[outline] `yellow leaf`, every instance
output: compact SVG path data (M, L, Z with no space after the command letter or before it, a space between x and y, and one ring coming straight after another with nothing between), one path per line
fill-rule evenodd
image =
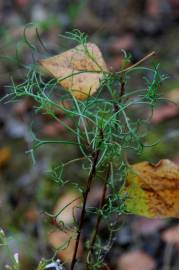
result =
M107 69L105 62L99 49L94 43L88 43L84 46L80 45L72 49L65 52L49 58L39 61L40 64L50 73L59 80L60 85L69 91L78 99L83 100L94 94L100 86L100 81L103 75L103 71L106 71Z
M179 167L169 160L162 160L156 164L151 164L148 162L143 162L132 165L127 177L126 185L121 191L121 195L127 194L126 203L126 209L130 212L135 214L144 216L152 218L161 217L174 217L179 218Z

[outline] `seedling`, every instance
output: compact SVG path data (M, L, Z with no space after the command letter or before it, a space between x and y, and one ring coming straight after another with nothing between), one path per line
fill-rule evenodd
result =
M59 255L61 250L68 247L71 241L75 241L70 270L77 269L79 261L84 265L84 269L99 269L103 266L107 267L106 256L110 249L115 233L121 226L119 219L120 215L132 212L141 215L159 216L158 212L145 211L148 200L144 190L140 193L142 188L141 171L135 172L135 188L133 193L131 181L126 187L126 180L132 169L127 158L131 152L140 155L145 147L150 147L145 143L146 129L149 124L148 116L143 115L143 106L149 110L153 109L161 99L159 92L159 88L165 77L160 74L159 65L153 68L143 67L142 64L154 55L154 52L150 53L138 62L130 65L130 58L124 52L124 60L120 70L116 72L109 70L100 50L95 44L89 43L87 35L76 30L66 34L65 37L77 43L76 47L59 55L44 59L27 67L28 71L26 80L18 85L13 82L11 98L16 99L29 96L36 101L36 111L47 114L66 128L66 132L70 135L70 139L41 139L34 135L34 143L30 152L34 158L34 152L45 144L68 145L73 144L80 149L80 156L65 163L61 163L52 169L52 178L62 187L72 187L78 191L81 202L78 206L81 210L79 219L74 215L74 222L70 226L59 220L60 215L74 200L68 204L58 214L48 216L58 220L58 228L69 235L69 239L60 247L56 251ZM64 173L72 163L78 163L85 172L87 177L83 184L76 181L72 176L71 180L64 178ZM96 182L102 183L103 187L99 207L88 207L87 204L92 185ZM91 234L83 246L84 250L82 258L78 258L79 245L82 238L87 214L95 220L95 225L91 230ZM146 73L144 81L145 87L139 90L129 89L128 84L131 78L136 72ZM59 110L72 121L68 124L54 113ZM101 225L106 226L108 233L105 240L100 237ZM144 195L143 208L137 207L139 194ZM43 269L54 267L61 269L57 262L52 262ZM134 110L140 111L141 119L135 119ZM174 216L179 214L176 210L171 213L166 216ZM135 206L132 210L131 203L135 201ZM160 191L153 190L153 194Z

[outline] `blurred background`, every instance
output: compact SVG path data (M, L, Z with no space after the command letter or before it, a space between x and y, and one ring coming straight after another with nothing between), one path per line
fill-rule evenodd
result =
M140 158L131 157L132 162L143 160L155 162L163 158L169 158L179 165L179 0L95 0L55 0L51 1L45 0L34 1L28 0L0 0L0 99L5 95L11 82L11 77L16 82L20 83L24 80L26 70L20 65L32 63L32 51L24 42L24 27L26 36L31 45L40 48L39 58L59 53L69 48L69 43L62 40L59 35L76 28L88 33L90 40L98 44L109 67L114 70L119 71L123 56L122 49L131 55L134 63L151 51L156 50L155 63L160 63L160 70L169 77L163 84L160 90L163 95L175 102L175 105L171 103L162 103L154 112L151 128L148 137L148 143L154 143L159 137L161 142L153 148L147 148ZM32 136L31 131L32 121L36 129L42 137L51 138L66 136L64 128L47 117L35 114L33 110L33 101L28 98L24 98L15 103L0 104L0 227L4 229L8 236L13 236L7 240L13 252L19 252L23 270L35 269L41 257L50 258L53 253L52 248L60 245L66 236L57 231L51 238L48 231L55 232L55 224L43 215L43 211L51 212L73 198L75 194L70 190L61 190L48 173L49 168L61 160L66 161L79 155L77 148L70 146L61 147L46 146L37 153L35 165L33 165L31 157L27 152L32 147ZM130 216L125 219L124 224L116 237L111 251L106 259L111 269L124 270L179 270L179 224L177 220L152 220L134 216ZM78 181L83 181L84 177L77 166L72 166L69 173ZM73 249L73 244L59 256L63 261L70 261ZM4 265L8 260L6 251L0 248L0 269L4 269ZM94 203L100 193L100 187L96 187L90 200ZM133 87L141 87L137 77L133 79ZM70 209L64 214L64 218L68 221L71 215ZM48 51L44 49L39 40L38 35Z

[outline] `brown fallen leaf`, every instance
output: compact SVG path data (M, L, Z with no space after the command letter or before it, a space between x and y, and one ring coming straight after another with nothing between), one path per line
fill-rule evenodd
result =
M121 194L128 194L126 200L126 209L130 212L135 214L144 216L152 218L161 217L174 217L179 218L179 168L176 164L169 160L162 160L156 164L151 164L148 162L143 162L132 165L127 177L126 186L122 189Z
M65 232L60 231L56 231L51 233L50 233L48 237L49 244L55 249L59 249L60 246L61 248L62 246L61 250L58 250L57 253L58 257L64 262L70 263L72 259L75 246L75 238L74 233L73 233L69 231ZM78 253L77 257L81 256L82 252L82 242L80 240L78 251Z
M99 49L94 43L88 43L84 46L80 45L72 49L58 55L39 61L40 65L43 67L56 78L58 79L61 86L69 91L78 99L83 100L94 94L100 86L100 81L103 76L102 72L107 70L105 62Z
M11 157L11 151L9 147L4 147L0 149L0 168L5 166L7 164Z
M153 270L156 268L156 264L154 260L154 259L144 252L139 250L135 250L137 251L131 251L122 255L119 259L117 265L117 270Z
M81 201L78 194L72 191L69 191L64 194L64 195L60 197L55 206L54 211L53 210L54 215L57 215L56 220L57 223L61 221L62 221L66 224L68 224L68 225L73 223L73 219L74 219L73 215L75 215L76 218L78 212ZM60 210L64 209L63 210L63 211ZM59 215L57 214L60 213Z
M64 230L65 231L57 231L50 233L48 238L49 242L49 243L53 248L57 249L61 246L62 248L59 250L57 250L57 253L60 259L61 259L65 262L71 262L75 246L75 242L76 236L75 232L70 231L69 226L73 224L74 222L74 215L76 219L80 211L78 207L80 206L81 202L81 200L78 194L72 191L68 191L61 196L57 202L53 212L56 216L55 220L56 224L60 224L60 222L64 223L66 226ZM80 240L78 252L79 257L82 253L82 244Z

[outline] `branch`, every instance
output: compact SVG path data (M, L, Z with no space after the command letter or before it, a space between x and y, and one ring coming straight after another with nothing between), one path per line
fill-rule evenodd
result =
M69 269L73 270L76 263L77 252L78 250L81 233L84 224L86 212L86 207L88 195L89 194L92 182L96 174L96 166L99 158L100 152L100 148L99 148L102 143L103 139L103 130L100 130L100 136L101 140L100 141L97 149L94 154L93 162L92 166L91 171L88 178L86 191L83 194L83 203L81 215L79 225L79 227L76 240L74 252L71 264L71 268Z
M155 51L153 51L147 55L140 60L134 64L130 66L129 67L122 70L116 73L120 74L124 72L126 72L134 68L147 60L151 57L155 55Z

